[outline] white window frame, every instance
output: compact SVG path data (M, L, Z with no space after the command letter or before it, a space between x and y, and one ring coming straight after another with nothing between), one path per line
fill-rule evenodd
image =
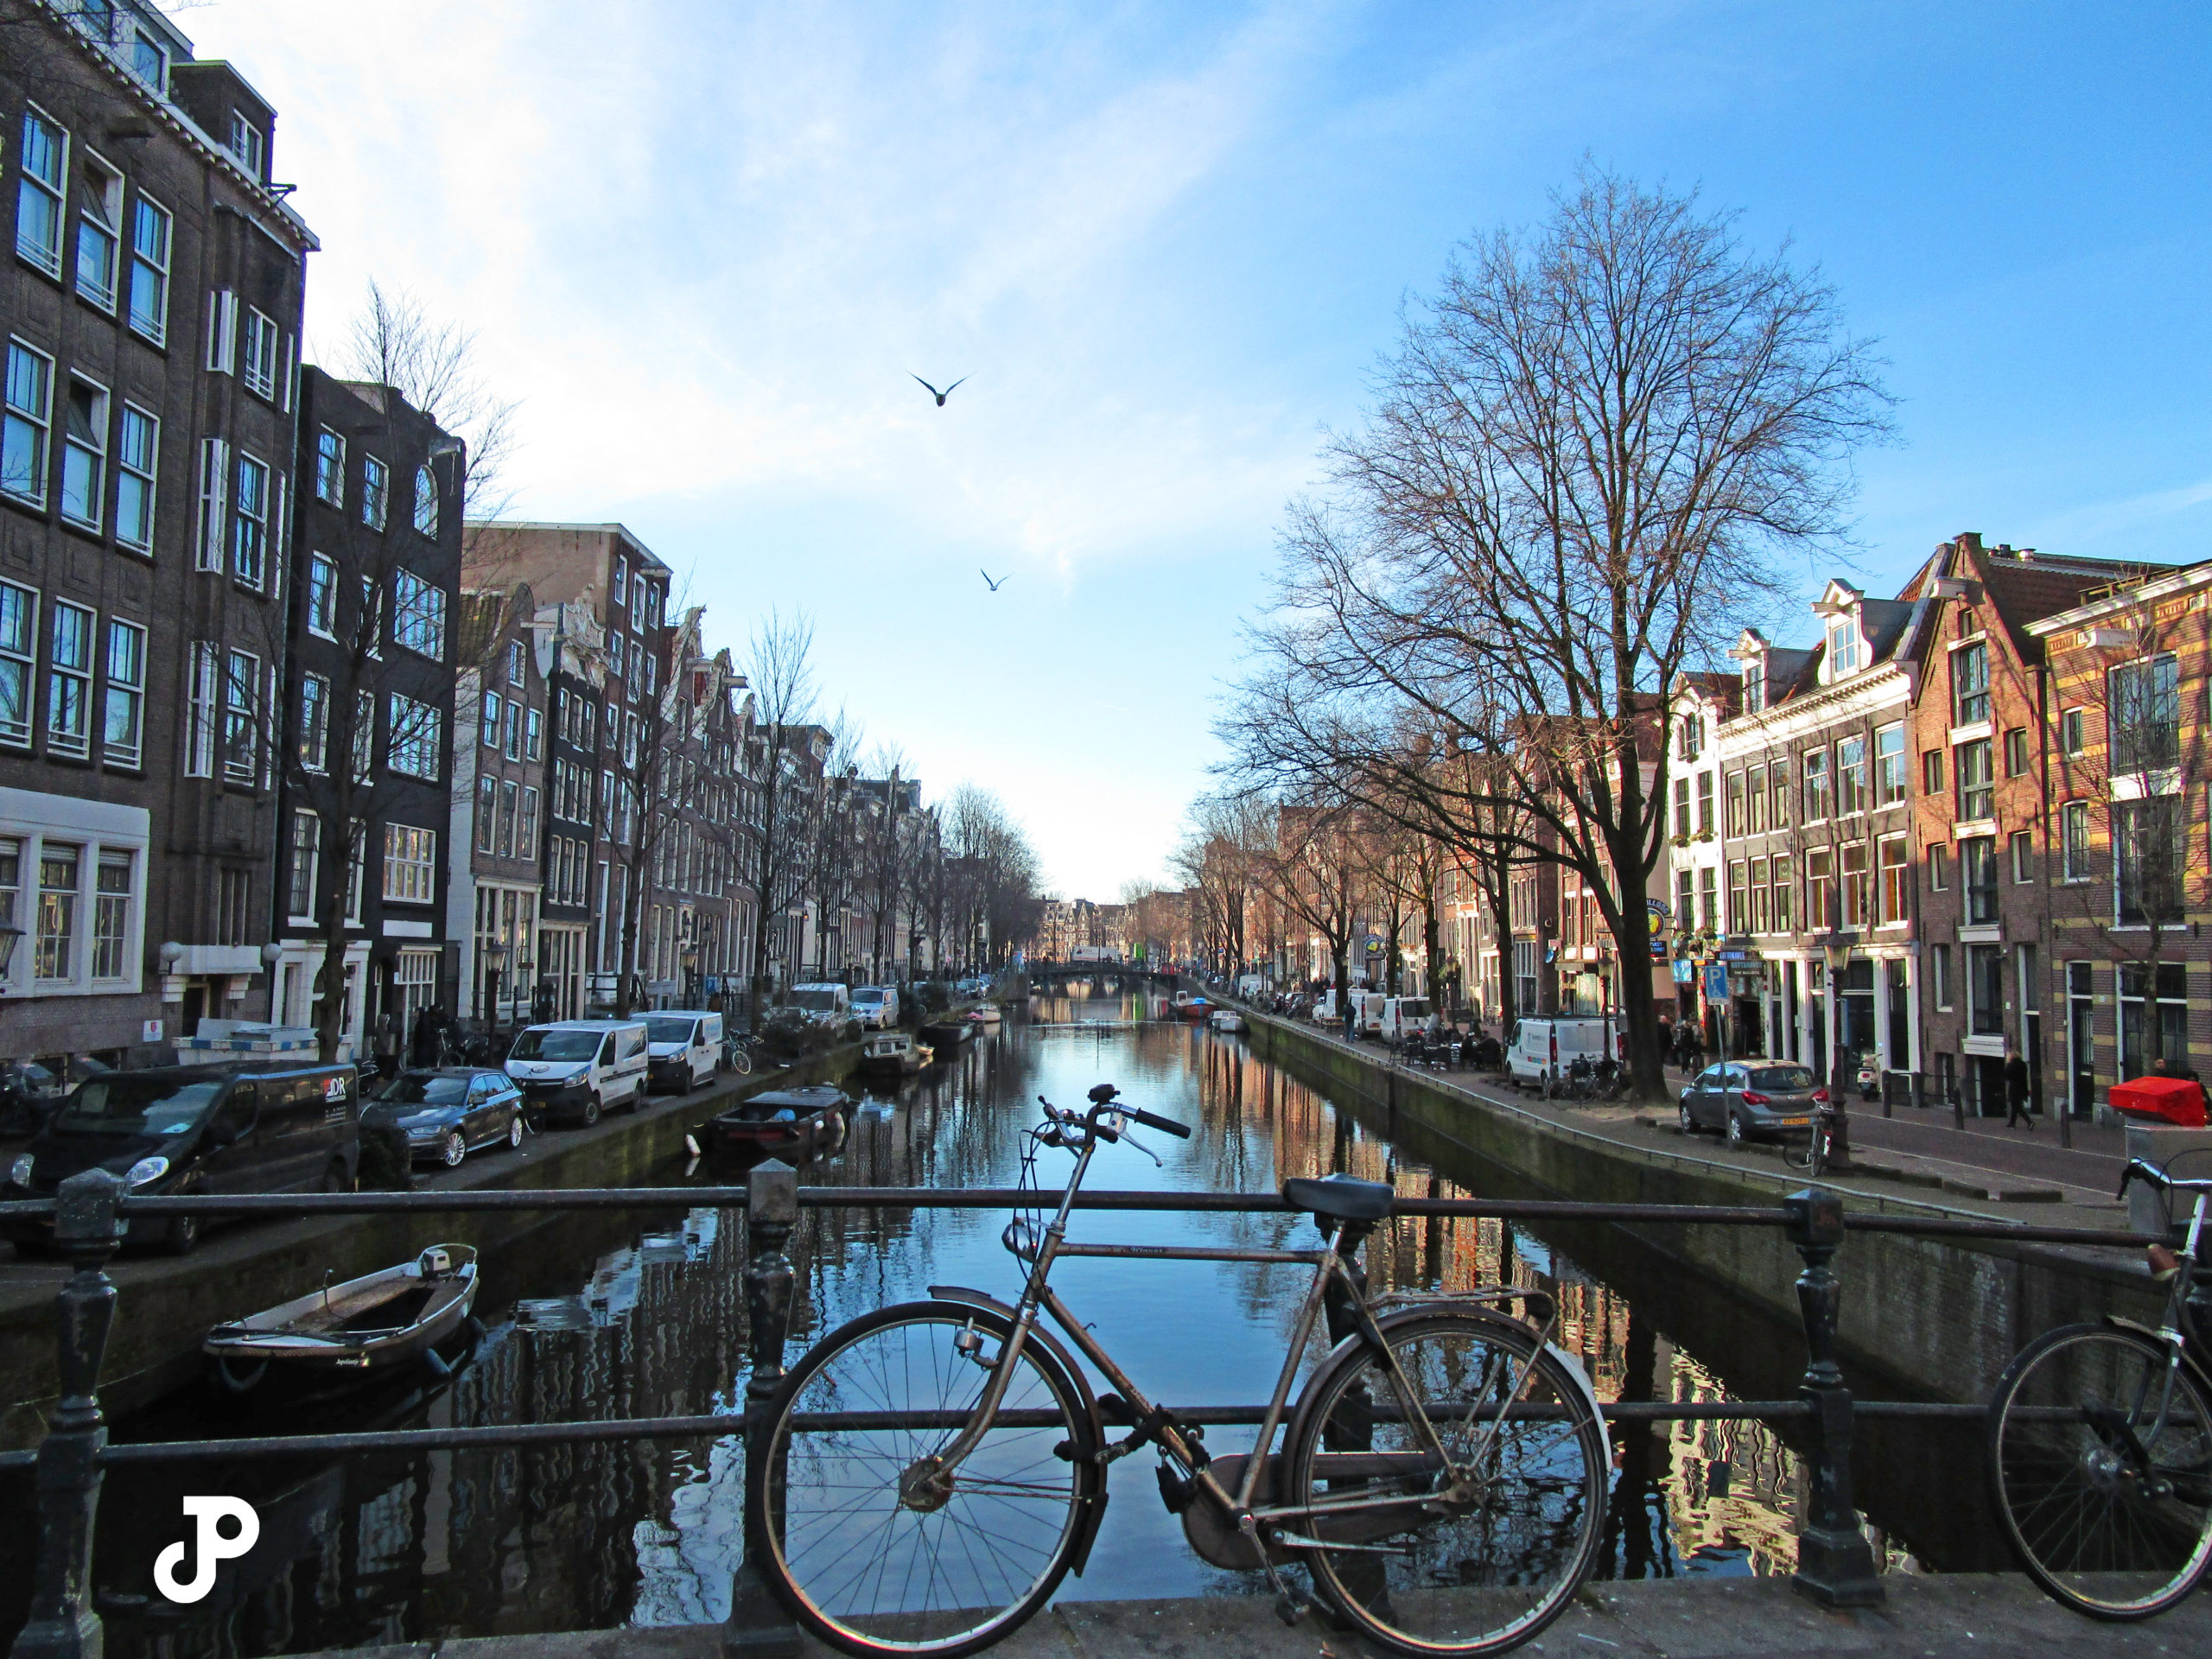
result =
M153 550L157 511L161 423L158 416L125 399L118 419L115 451L117 487L115 538L119 546L150 556ZM132 438L137 432L145 436L143 454Z
M233 579L257 591L265 591L271 550L269 528L274 503L274 468L251 454L241 449L237 455L237 497L231 532L231 573ZM257 491L248 486L252 480L258 480Z
M385 903L434 905L436 895L436 830L390 822L386 823L383 892Z
M32 450L30 473L22 486L16 486L0 461L0 493L43 509L48 480L54 358L18 336L10 337L3 394L0 392L0 419L4 419L5 435L0 445L26 431ZM36 378L36 403L18 400L17 370L19 359Z
M86 376L73 372L69 377L67 399L63 410L61 442L61 470L56 505L63 522L98 532L104 519L112 401L108 388ZM79 389L90 395L92 409L84 433L74 429ZM83 484L73 491L72 473L80 467L85 476ZM81 510L71 511L72 494L80 498Z
M439 533L440 507L435 473L426 460L416 469L412 516L415 529L428 538L435 540Z
M317 814L308 809L296 808L292 814L286 867L288 920L296 925L314 925L320 872L320 820ZM304 885L308 902L304 910L296 903Z
M299 744L300 764L308 773L321 774L327 772L332 690L328 677L308 672L302 676L301 685Z
M134 333L158 347L166 344L166 323L174 232L174 215L156 200L141 193L130 211L130 290L127 311L128 325Z
M2060 841L2062 861L2062 880L2071 885L2092 880L2094 858L2090 844L2090 804L2086 798L2063 802L2060 808Z
M249 305L243 321L240 380L247 390L273 404L276 402L283 369L284 355L282 332L274 320Z
M315 493L316 499L335 509L342 509L345 499L346 442L343 435L327 427L321 427L316 435Z
M48 669L43 722L48 753L73 759L86 758L90 753L93 677L97 651L98 613L91 607L57 600L48 608ZM62 718L64 700L73 709L73 723ZM65 630L68 636L68 655L65 656Z
M362 458L363 479L361 521L365 525L380 532L385 530L391 487L391 467L375 455L365 454Z
M207 327L205 367L213 372L234 376L237 364L239 305L236 293L227 289L210 289Z
M440 586L403 566L394 573L394 644L433 661L443 661L447 618L447 594Z
M226 521L229 484L230 451L228 442L219 437L208 437L202 440L199 482L199 524L195 543L195 568L200 571L220 572L225 567Z
M139 906L137 870L143 861L134 850L100 847L92 861L93 925L87 964L89 978L94 984L118 985L134 980L136 918ZM124 872L120 890L110 889L104 881L107 873L119 868Z
M340 573L335 561L319 552L311 554L307 599L307 622L309 632L326 639L335 640L337 594Z
M137 769L143 766L148 630L141 625L111 616L107 622L104 644L105 675L101 724L102 758L107 766Z
M87 146L83 155L86 178L77 219L73 285L79 296L109 316L114 315L120 282L124 182L121 172ZM99 256L102 243L105 246L104 271Z
M189 644L184 772L187 777L209 778L213 776L221 666L219 646L213 641L195 640Z
M225 781L248 787L258 784L260 774L259 721L263 663L257 654L235 647L226 647L224 654L222 690L222 765Z
M387 742L386 766L391 771L435 784L441 779L440 752L442 747L442 710L394 691L387 698L390 732Z
M20 186L15 226L16 251L19 258L57 281L60 279L66 230L71 139L69 130L35 105L25 105L18 147ZM50 217L51 245L44 247L25 239L27 212L35 196ZM32 164L34 129L42 128L52 134L55 142L52 175L33 169Z

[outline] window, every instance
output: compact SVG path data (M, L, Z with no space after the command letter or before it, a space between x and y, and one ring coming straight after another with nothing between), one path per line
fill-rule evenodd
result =
M361 516L363 524L381 532L386 526L390 487L390 470L387 465L374 456L364 455L363 461Z
M1843 926L1861 929L1872 925L1872 886L1868 864L1868 846L1864 841L1847 843L1840 849L1840 895Z
M186 776L209 777L213 773L217 703L219 673L219 651L213 643L194 640L189 646L185 770Z
M1678 777L1674 781L1675 832L1678 838L1686 840L1691 834L1693 823L1689 779L1686 777Z
M1728 865L1728 897L1727 917L1729 929L1732 932L1747 931L1746 899L1746 863L1742 861L1732 861Z
M1898 925L1910 919L1910 880L1907 838L1902 835L1882 837L1878 846L1879 923L1885 925Z
M229 447L224 440L212 436L202 441L199 488L199 531L195 550L195 569L217 572L223 569L223 542L228 486Z
M1867 779L1866 740L1857 735L1840 741L1837 746L1836 791L1839 817L1861 813L1867 808Z
M1961 821L1986 820L1993 815L1993 779L1992 774L1992 744L1986 738L1959 745L1955 753L1955 772L1957 787L1957 811Z
M435 783L441 775L442 715L437 708L396 693L390 695L388 712L391 727L387 762L391 770Z
M1787 856L1777 855L1771 861L1772 878L1772 912L1774 931L1786 933L1794 930L1794 881L1792 860Z
M1693 871L1685 868L1675 871L1675 919L1677 925L1686 930L1694 925L1694 879ZM562 816L574 816L556 806L556 812Z
M625 559L618 557L614 564L613 576L613 597L617 604L627 604L627 564Z
M1995 837L1983 836L1961 841L1958 845L1965 908L1964 921L1967 925L1992 925L1999 922L1998 867Z
M1931 891L1945 891L1948 884L1948 849L1941 842L1929 842L1926 850L1929 887Z
M395 823L386 824L383 894L388 901L429 904L435 900L435 831Z
M1930 749L1923 753L1923 794L1930 797L1941 796L1947 791L1944 779L1944 750Z
M227 782L245 785L256 783L258 775L257 750L258 683L261 665L258 658L248 652L231 649L226 654L224 683L224 774Z
M299 744L300 762L305 770L318 774L327 771L330 699L329 681L323 677L308 673L302 679Z
M1936 1007L1947 1011L1953 1007L1952 978L1952 945L1938 942L1930 946L1930 988Z
M82 849L48 842L42 846L39 861L39 890L35 931L35 976L41 981L67 981L73 976L73 960Z
M320 857L320 827L318 817L311 810L299 810L293 813L290 840L288 889L288 916L294 919L312 921L316 916L317 887Z
M393 634L395 643L433 660L442 660L446 626L447 595L442 588L403 567L394 577L396 599Z
M205 335L206 353L205 366L210 371L229 375L236 372L238 329L238 300L236 293L226 289L209 292L207 321Z
M1874 734L1876 767L1874 805L1884 808L1904 803L1908 793L1905 734L1901 722L1878 728Z
M2181 796L2165 796L2113 803L2110 809L2112 832L2117 856L2117 918L2121 925L2177 924L2183 919L2186 883Z
M1827 931L1831 925L1834 916L1833 887L1834 867L1832 851L1824 849L1808 851L1805 856L1808 906L1805 925L1812 931Z
M373 579L365 576L360 579L362 613L361 627L365 652L369 658L380 660L385 626L385 607L383 590Z
M265 464L243 452L238 456L236 515L232 526L231 567L234 579L257 590L264 585L267 523L270 516L270 470Z
M2008 841L2009 855L2012 880L2015 884L2025 884L2033 880L2032 869L2033 860L2031 834L2025 830L2012 832Z
M1764 834L1767 829L1767 800L1766 768L1762 766L1749 768L1745 776L1745 797L1747 834Z
M1717 934L1719 928L1717 868L1707 865L1699 870L1698 925L1705 931Z
M1764 706L1764 664L1763 658L1751 658L1745 662L1743 671L1743 709L1746 714L1761 712Z
M508 644L505 655L505 681L511 687L522 686L526 683L526 658L524 645L518 640L511 640Z
M367 782L372 774L376 717L376 702L373 691L363 689L356 690L351 735L353 778L357 782Z
M540 713L536 708L525 710L525 760L535 762L543 759L543 720Z
M276 402L282 368L282 334L274 321L249 306L243 325L240 374L246 389L272 403Z
M2108 676L2110 770L2115 776L2174 767L2178 762L2179 696L2177 658L2168 654L2141 663L2119 665Z
M425 537L435 538L439 530L439 506L436 483L431 468L427 461L418 467L416 475L413 517L415 529Z
M2093 874L2089 836L2089 803L2078 800L2063 804L2060 811L2063 879L2069 883L2088 880Z
M93 950L92 977L96 980L120 980L129 976L130 953L128 949L130 930L134 861L132 854L102 852L96 873Z
M540 792L536 787L525 785L521 791L521 804L517 836L516 857L526 861L536 861Z
M1972 1034L1986 1036L2004 1034L2003 1001L2003 947L1993 944L1974 944L1965 947L1969 1009L1968 1029Z
M307 596L307 616L309 631L327 639L334 639L336 622L336 594L339 572L335 562L319 553L311 556Z
M1790 794L1788 761L1777 760L1770 763L1771 826L1777 832L1789 828L1789 805Z
M1724 784L1725 810L1723 835L1732 838L1740 836L1745 833L1745 779L1743 772L1731 772L1726 775Z
M65 407L60 507L63 518L87 528L97 529L100 524L104 500L109 399L105 389L72 376Z
M80 757L88 753L93 643L96 616L92 610L59 601L51 608L48 690L46 725L48 750L54 754Z
M1709 771L1699 774L1696 780L1697 796L1697 829L1700 835L1710 836L1713 828L1713 774Z
M2012 728L2004 733L2003 746L2005 772L2008 778L2022 776L2029 770L2028 734L2025 728Z
M1827 819L1830 812L1828 758L1827 751L1823 748L1807 752L1802 756L1804 803L1803 822L1809 823Z
M139 78L158 92L166 93L167 54L163 48L143 32L134 31L130 59L132 70Z
M132 209L132 270L129 315L130 327L157 347L165 343L168 290L171 240L171 214L156 204L141 196Z
M487 691L483 694L480 710L480 740L484 747L496 750L499 744L501 719L502 700L497 692Z
M234 110L231 114L228 147L248 175L257 181L264 178L264 138L261 129L242 112Z
M153 545L158 469L159 423L156 416L126 403L122 409L118 431L117 497L115 533L118 543L149 554Z
M519 761L522 757L521 727L521 706L511 699L505 706L503 729L503 751L509 760Z
M2120 1021L2120 1063L2123 1079L2131 1079L2149 1071L2156 1058L2187 1065L2186 965L2183 963L2162 962L2152 963L2122 963L2118 970ZM2155 1057L2145 1052L2147 1034L2155 1024L2159 1045ZM2145 1019L2145 990L2154 987L2152 1020Z
M1832 618L1827 627L1827 663L1829 680L1833 681L1855 671L1865 664L1865 653L1862 640L1855 620L1848 616Z
M2076 708L2064 710L2061 718L2061 747L2063 753L2071 758L2082 754L2086 745L2086 710Z
M315 491L317 499L333 507L342 507L344 499L346 442L342 436L326 428L318 430L316 448Z
M514 842L518 806L518 785L512 779L502 779L501 783L499 812L495 850L500 857L512 857L514 853Z
M495 850L499 779L486 773L479 777L476 799L474 845L477 851L489 855Z
M106 632L106 680L103 715L103 756L107 764L134 768L142 763L147 631L136 624L111 619Z
M1770 863L1766 858L1750 860L1748 895L1749 904L1749 931L1756 935L1770 932Z
M58 280L61 273L61 235L65 209L66 175L68 139L65 130L33 111L25 111L19 156L21 171L16 229L16 247L19 256Z
M1967 726L1987 721L1990 717L1987 647L1986 642L1977 641L1955 649L1950 656L1953 702L1953 725Z
M3 416L0 416L0 491L37 505L44 505L46 488L46 445L50 417L52 360L16 340L9 344Z
M78 293L105 313L114 313L118 280L124 185L120 174L89 153L86 157L76 243L75 283Z

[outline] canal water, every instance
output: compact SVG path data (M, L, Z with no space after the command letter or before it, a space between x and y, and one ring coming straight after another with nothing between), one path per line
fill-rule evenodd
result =
M729 1437L690 1443L597 1443L110 1475L102 1497L97 1583L115 1659L259 1655L462 1636L719 1620L740 1551L742 1453ZM1090 1177L1096 1187L1273 1192L1285 1178L1345 1171L1421 1196L1510 1195L1510 1178L1351 1102L1341 1105L1252 1055L1241 1038L1172 1023L1134 1022L1135 1004L1111 997L1050 998L912 1080L869 1094L840 1154L802 1173L806 1185L1012 1186L1037 1096L1075 1106L1096 1081L1198 1129L1187 1143L1153 1135L1164 1168L1128 1147L1102 1151ZM480 1313L489 1329L471 1362L449 1379L308 1414L238 1420L194 1387L116 1425L121 1440L351 1428L575 1421L735 1410L746 1382L742 1218L684 1205L683 1191L731 1172L671 1166L665 1216L575 1217L486 1259ZM1662 1255L1605 1229L1570 1233L1461 1218L1398 1219L1368 1249L1376 1288L1523 1283L1558 1296L1562 1332L1605 1399L1775 1398L1793 1393L1804 1357L1796 1328L1680 1274ZM1686 1423L1618 1429L1604 1576L1628 1578L1788 1573L1802 1486L1799 1462L1777 1434L1753 1423ZM1140 1384L1169 1405L1262 1402L1278 1370L1303 1270L1239 1264L1072 1260L1053 1282ZM946 1283L1017 1294L999 1212L821 1209L804 1211L790 1250L799 1273L791 1355L848 1318ZM1858 1474L1878 1555L1891 1571L1961 1570L2002 1564L1981 1517L1977 1437L1862 1423ZM1257 1584L1200 1563L1159 1502L1141 1456L1117 1467L1113 1502L1085 1577L1065 1583L1063 1598L1255 1594ZM181 1497L215 1490L251 1500L261 1516L260 1542L200 1604L172 1608L152 1587L151 1563L181 1529ZM1077 1213L1073 1236L1143 1243L1301 1246L1317 1236L1301 1216ZM0 1490L0 1560L28 1560L28 1479ZM28 1587L21 1573L0 1575L0 1638L19 1624ZM1214 1451L1240 1450L1251 1432L1215 1428Z

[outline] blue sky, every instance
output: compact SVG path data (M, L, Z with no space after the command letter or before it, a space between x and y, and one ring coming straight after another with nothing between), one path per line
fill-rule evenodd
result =
M1532 221L1584 156L1738 211L1745 239L1821 266L1858 330L1884 341L1900 442L1863 458L1858 580L1882 588L1958 530L2047 551L2212 557L2210 20L2201 5L1567 3L765 6L491 0L207 0L179 14L204 55L229 57L280 110L276 168L326 245L311 269L309 340L335 337L372 276L478 329L485 362L522 407L516 508L528 518L624 521L688 579L715 639L738 650L770 607L811 613L825 700L904 753L934 792L969 779L996 790L1027 827L1058 890L1098 897L1159 871L1215 752L1207 723L1268 569L1284 501L1312 482L1322 430L1357 420L1365 373L1456 241L1478 228ZM970 381L938 410L906 375Z

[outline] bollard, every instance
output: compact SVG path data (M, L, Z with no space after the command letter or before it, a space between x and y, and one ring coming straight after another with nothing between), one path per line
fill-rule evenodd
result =
M747 1390L746 1450L749 1472L753 1459L766 1455L766 1406L780 1382L795 1281L794 1267L784 1251L798 1217L796 1170L772 1158L753 1168L747 1180L747 1262L745 1276L752 1363ZM797 1624L766 1586L756 1564L768 1548L747 1503L744 1518L743 1558L734 1575L730 1610L720 1638L724 1659L792 1659L800 1650Z
M1830 1263L1843 1238L1841 1198L1834 1192L1808 1188L1784 1198L1788 1235L1806 1264L1796 1282L1809 1363L1799 1395L1813 1407L1806 1460L1806 1505L1799 1530L1799 1560L1792 1585L1811 1599L1833 1609L1881 1605L1886 1597L1851 1495L1853 1402L1834 1355L1840 1289Z
M98 1396L98 1382L112 1317L116 1292L105 1270L127 1225L117 1215L124 1182L108 1171L94 1169L69 1177L59 1189L54 1243L75 1268L56 1299L59 1401L38 1452L36 1480L39 1527L29 1618L10 1649L11 1659L98 1659L104 1648L103 1624L89 1605L95 1522L107 1433Z

